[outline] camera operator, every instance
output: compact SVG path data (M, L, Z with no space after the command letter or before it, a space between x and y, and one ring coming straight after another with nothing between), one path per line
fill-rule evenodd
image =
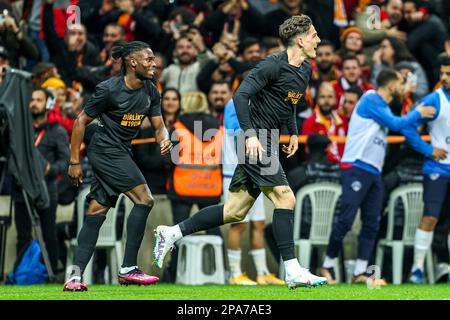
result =
M47 162L45 169L45 174L47 187L50 199L50 205L47 209L36 210L40 217L43 235L52 268L55 272L57 270L58 252L58 246L56 234L56 213L58 192L57 191L57 176L67 171L69 159L69 144L67 132L56 122L52 123L48 123L48 111L54 106L54 98L51 92L42 88L37 88L33 90L29 107L32 117L32 124L35 131L35 145L38 149L40 153ZM14 189L15 220L17 231L17 256L26 247L31 238L31 223L21 191L20 187L16 185Z

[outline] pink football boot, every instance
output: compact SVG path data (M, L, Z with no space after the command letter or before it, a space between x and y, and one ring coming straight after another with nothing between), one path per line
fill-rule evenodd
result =
M149 285L155 283L159 281L159 278L154 276L148 275L143 272L138 268L136 268L124 274L120 273L119 272L118 279L119 284L127 286L130 285Z

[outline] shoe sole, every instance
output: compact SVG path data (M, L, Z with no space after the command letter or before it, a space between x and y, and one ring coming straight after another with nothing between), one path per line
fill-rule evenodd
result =
M301 288L312 288L325 285L329 283L326 281L321 281L311 284L301 284L293 286L289 286L287 287L291 290L293 290L300 287Z
M119 275L118 280L119 284L124 286L135 285L141 286L146 286L154 284L158 282L159 280L154 282L148 283L141 283L135 282L129 279L121 278Z
M84 292L88 291L88 288L82 288L80 287L72 289L69 289L65 287L63 288L63 292Z

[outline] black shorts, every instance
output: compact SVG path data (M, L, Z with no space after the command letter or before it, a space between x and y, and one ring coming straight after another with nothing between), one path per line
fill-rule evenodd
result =
M441 176L438 174L424 174L423 186L424 216L431 216L439 219L444 206L449 200L450 188L450 177Z
M142 184L146 184L146 180L134 161L128 153L121 150L105 153L96 152L88 149L88 158L94 172L94 176L90 191L87 197L89 201L94 198L101 205L109 207L115 207L118 198L120 194L130 191L135 187Z
M243 164L238 164L234 172L229 188L231 192L237 191L239 189L243 186L245 186L251 196L255 199L259 196L261 192L260 187L271 187L289 185L286 176L277 156L275 156L270 159L270 163L264 165L259 162L256 164L251 164L247 163Z

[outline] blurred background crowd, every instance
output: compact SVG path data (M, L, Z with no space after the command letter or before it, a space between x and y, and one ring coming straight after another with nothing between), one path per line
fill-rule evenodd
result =
M313 70L308 90L297 105L298 134L311 137L295 156L285 160L281 151L282 163L294 192L319 177L338 179L339 164L345 144L326 138L332 136L346 136L353 109L364 92L377 87L376 79L381 70L390 67L404 74L407 87L402 104L390 106L396 115L406 114L418 99L439 87L439 56L450 55L450 1L444 0L225 0L21 0L17 1L0 1L0 70L10 67L31 71L35 88L30 108L33 114L32 103L46 105L48 97L56 98L50 109L45 107L46 125L56 124L65 130L58 131L39 147L49 162L47 177L53 205L49 217L42 222L52 264L58 270L58 259L65 261L55 222L56 205L72 203L79 191L67 181L68 149L73 123L99 82L121 74L121 61L110 58L112 47L120 42L138 40L149 44L156 56L157 72L153 80L162 96L162 112L166 126L171 130L177 121L191 129L195 120L203 120L203 130L223 125L225 106L249 71L266 56L285 49L278 36L278 27L288 16L309 14L322 41L317 48L317 57L312 62ZM173 224L179 222L189 214L193 204L204 206L220 202L220 196L198 195L192 198L181 195L173 188L174 166L169 159L161 156L157 143L140 143L133 146L135 160L141 169L153 194L167 196L171 203ZM396 186L409 181L420 181L423 158L402 142L388 145L388 154L384 170L387 197ZM18 232L18 253L31 235L21 217L20 198L16 203L16 225ZM154 134L148 121L143 123L137 139L153 138ZM14 183L8 180L3 189L3 194L14 194ZM89 184L89 160L84 158L85 184ZM441 260L448 261L448 252L444 247Z

